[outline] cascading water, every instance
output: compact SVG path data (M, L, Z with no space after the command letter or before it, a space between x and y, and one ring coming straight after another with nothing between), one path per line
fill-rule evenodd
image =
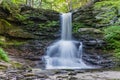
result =
M71 40L72 38L72 14L70 13L65 13L61 15L61 28L62 26L61 39L64 40Z
M80 69L91 68L85 64L82 60L82 42L79 42L72 40L72 14L70 13L65 13L61 15L61 25L62 29L61 36L61 40L58 40L60 41L54 43L50 46L47 49L47 53L45 57L46 65L46 69ZM77 46L78 44L79 46L79 47Z

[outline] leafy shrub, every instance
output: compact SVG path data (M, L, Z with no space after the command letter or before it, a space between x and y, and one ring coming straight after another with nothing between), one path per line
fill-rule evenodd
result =
M113 49L116 54L114 55L119 58L120 58L120 26L111 26L107 28L104 30L105 35L105 39L108 43L109 44L108 47L109 49Z
M115 49L115 54L116 52L115 57L117 57L119 60L120 58L120 49Z
M0 49L0 59L4 60L4 61L8 62L9 60L7 53L1 48Z
M109 27L104 30L105 34L105 39L110 42L116 40L120 40L120 26L111 26Z

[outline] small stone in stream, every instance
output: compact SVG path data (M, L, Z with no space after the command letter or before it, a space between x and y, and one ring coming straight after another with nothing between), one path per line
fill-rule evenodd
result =
M0 67L2 67L7 68L11 66L11 64L3 62L0 62Z
M18 79L16 80L21 80L25 77L21 74L18 74L16 78Z
M15 61L13 61L12 62L11 61L12 67L17 68L22 68L23 66L23 64L19 62Z
M67 80L68 78L68 76L57 76L56 79L59 80Z
M33 73L27 73L23 75L25 76L24 77L37 76Z
M24 79L21 80L33 80L37 78L34 77L27 77Z
M75 70L69 69L65 70L68 71L73 71Z
M55 71L48 70L43 72L46 73L48 75L55 75Z
M5 78L6 76L7 75L3 72L0 72L0 80Z
M76 73L84 73L86 71L84 70L77 70Z
M49 78L48 75L42 74L38 74L37 77L40 78Z
M50 79L46 79L42 78L44 79L34 79L37 80L52 80Z
M30 59L28 60L37 61L42 59L38 56L34 57L32 56L33 57L29 56L28 56L24 58L26 59Z
M75 77L71 77L67 80L79 80Z
M31 70L33 71L31 72L38 74L38 73L42 73L43 71L41 69L35 68Z
M76 75L78 73L74 72L69 72L68 75Z
M23 71L18 70L11 70L6 72L11 73L19 73Z

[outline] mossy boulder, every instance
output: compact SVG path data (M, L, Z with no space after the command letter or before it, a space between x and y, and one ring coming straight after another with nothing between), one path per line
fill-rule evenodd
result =
M25 31L19 27L17 26L15 26L11 24L7 21L3 19L0 19L0 34L3 35L7 35L11 37L20 38L24 38L26 39L29 38L27 39L36 38L36 36L32 34Z
M89 33L102 34L102 31L100 29L92 28L80 28L78 31L82 33L83 32Z
M38 37L34 35L23 30L19 28L15 28L17 29L13 29L9 30L9 32L7 34L13 37L20 38L31 39L32 38L36 38Z

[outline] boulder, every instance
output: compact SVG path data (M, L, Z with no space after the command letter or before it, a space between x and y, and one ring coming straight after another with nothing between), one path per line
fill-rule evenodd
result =
M23 30L19 28L15 28L17 29L12 29L7 32L8 35L12 37L18 38L22 38L27 39L37 38L38 37L34 35Z
M93 28L81 28L77 31L80 32L89 32L101 34L103 32L99 29Z

